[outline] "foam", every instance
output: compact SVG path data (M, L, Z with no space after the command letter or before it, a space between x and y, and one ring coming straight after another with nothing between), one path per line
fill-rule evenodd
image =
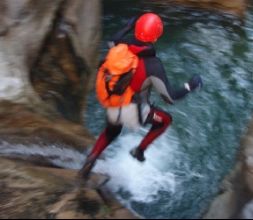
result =
M7 142L1 142L0 145L0 153L1 155L10 156L20 157L21 158L35 156L41 156L41 157L46 159L51 162L55 165L60 167L72 169L80 169L82 165L84 162L85 158L84 154L81 153L73 149L70 149L63 146L55 145L44 146L34 145L29 145L29 146L21 144L14 145Z
M111 179L108 186L116 193L122 190L131 194L131 200L142 202L150 202L154 200L160 191L167 191L171 193L175 193L177 184L176 176L172 170L168 170L165 166L166 166L173 162L177 147L176 142L168 142L166 137L161 138L150 147L146 154L146 163L141 163L137 161L130 156L129 151L141 141L142 135L138 134L125 134L116 143L112 145L106 154L106 160L100 160L94 170L98 172L110 175Z

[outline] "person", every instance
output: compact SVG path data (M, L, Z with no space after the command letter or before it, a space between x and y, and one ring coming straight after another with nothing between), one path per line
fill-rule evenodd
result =
M173 104L175 100L181 99L189 93L202 85L202 80L200 76L195 75L181 88L177 90L173 89L166 75L165 70L161 61L156 55L156 51L153 44L160 38L163 32L163 23L160 17L153 13L145 13L137 19L135 18L130 19L128 23L124 28L114 35L111 42L109 42L110 47L123 43L127 44L130 50L131 51L138 56L139 60L135 73L131 81L130 85L134 92L134 95L130 104L121 108L107 108L107 125L105 129L101 134L91 152L87 158L83 167L80 171L80 175L87 178L97 159L106 148L109 145L119 136L124 126L135 129L150 124L151 128L150 130L138 146L131 150L130 154L136 159L141 162L145 162L145 157L144 153L150 144L163 134L172 122L172 116L168 113L155 106L150 103L150 97L151 89L154 88L168 104ZM128 33L134 29L134 36L130 39L125 39Z

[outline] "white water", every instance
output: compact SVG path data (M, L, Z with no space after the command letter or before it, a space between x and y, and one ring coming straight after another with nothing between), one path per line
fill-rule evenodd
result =
M191 178L195 176L200 178L201 175L193 171L185 170L181 170L174 169L176 161L182 162L182 157L187 165L187 158L179 149L179 143L173 131L162 137L152 144L146 153L146 162L142 163L139 162L130 156L129 151L140 142L147 130L144 129L136 134L128 132L124 132L122 136L112 145L105 152L102 156L103 159L98 160L97 164L94 169L95 172L109 175L111 178L107 186L116 194L122 190L130 194L129 203L133 201L149 203L155 201L159 196L159 192L165 191L173 194L177 192L182 182L187 178ZM73 169L80 169L84 162L86 157L84 154L73 149L68 148L61 145L56 145L40 146L40 143L27 145L23 144L12 144L4 141L0 143L0 152L2 156L14 156L20 158L30 158L39 156L42 160L45 159L56 166Z
M74 169L80 169L80 168L84 162L85 158L84 154L81 153L73 149L70 149L63 146L57 145L40 146L39 143L36 146L35 144L31 145L17 144L14 145L7 142L1 142L0 145L0 154L4 156L9 156L21 158L26 158L38 156L45 159L55 165L60 167Z
M125 133L112 145L105 152L105 160L98 161L95 171L111 175L111 181L107 184L125 204L147 218L198 218L206 207L212 196L216 195L222 178L232 166L235 152L239 144L239 138L252 110L252 98L249 94L250 88L252 91L252 32L252 19L250 15L250 21L245 22L250 29L245 29L248 43L245 40L245 36L230 30L230 25L220 24L214 21L207 23L198 18L194 18L192 22L185 27L181 23L177 25L170 19L170 26L167 30L172 30L165 42L161 42L159 50L173 81L181 81L196 72L202 75L205 82L205 86L201 93L196 93L170 109L174 118L174 123L167 132L150 147L146 154L147 160L143 165L130 157L129 152L133 147L137 146L147 130L143 130L137 134ZM79 169L83 163L85 157L82 153L60 146L54 145L41 148L37 145L28 146L22 145L12 146L6 143L0 146L0 151L7 155L16 154L23 156L32 156L37 155L47 158L58 166L75 169ZM101 108L95 105L94 98L90 104L92 108L88 116L91 121L90 126L99 133L104 119ZM175 38L168 43L174 31ZM180 35L176 36L179 29L183 29ZM240 27L234 26L235 30Z
M159 198L159 192L165 191L173 194L177 192L177 188L180 187L181 183L187 175L190 178L195 175L199 176L201 175L188 170L180 171L174 169L177 158L181 163L183 157L187 162L186 156L182 154L178 148L180 147L177 138L169 132L169 137L164 136L159 139L152 145L150 147L146 153L146 161L142 164L130 156L129 152L133 147L137 146L143 137L143 134L136 134L128 133L121 136L116 143L109 147L105 154L106 156L106 160L100 160L94 170L99 173L108 174L111 178L108 185L115 194L121 191L130 193L130 201L150 203ZM148 130L142 130L146 132Z

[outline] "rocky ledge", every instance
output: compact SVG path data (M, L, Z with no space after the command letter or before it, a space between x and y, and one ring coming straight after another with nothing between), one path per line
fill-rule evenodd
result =
M148 3L159 4L179 4L187 6L196 7L204 9L212 10L216 10L238 16L243 16L246 10L247 2L246 0L154 0L152 1L148 1Z
M137 218L117 202L108 190L104 184L107 180L106 176L99 174L92 174L89 180L79 179L77 170L63 169L51 161L62 160L68 163L77 159L68 154L63 158L57 158L57 154L49 156L45 154L45 147L53 152L55 147L61 149L70 149L80 155L84 154L88 147L94 142L94 138L82 126L57 117L49 118L39 115L32 110L23 105L6 102L0 102L0 117L0 182L0 218L18 218L30 219L35 218L44 219L46 218L55 219L132 219ZM30 153L30 146L36 146L41 151ZM26 152L21 152L17 149L26 145Z
M91 186L88 187L81 184L77 177L77 173L73 170L46 168L36 166L23 161L16 161L0 158L0 167L1 165L0 176L1 197L0 204L0 216L4 219L44 219L48 218L53 219L134 219L135 217L112 198L106 189L101 186L101 182L102 176L95 175L91 181Z

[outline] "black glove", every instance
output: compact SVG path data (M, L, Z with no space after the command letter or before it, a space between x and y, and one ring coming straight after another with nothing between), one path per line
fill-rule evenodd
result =
M200 89L203 85L203 82L201 77L198 75L194 75L190 80L189 82L185 84L185 88L189 91L192 91L199 87Z

